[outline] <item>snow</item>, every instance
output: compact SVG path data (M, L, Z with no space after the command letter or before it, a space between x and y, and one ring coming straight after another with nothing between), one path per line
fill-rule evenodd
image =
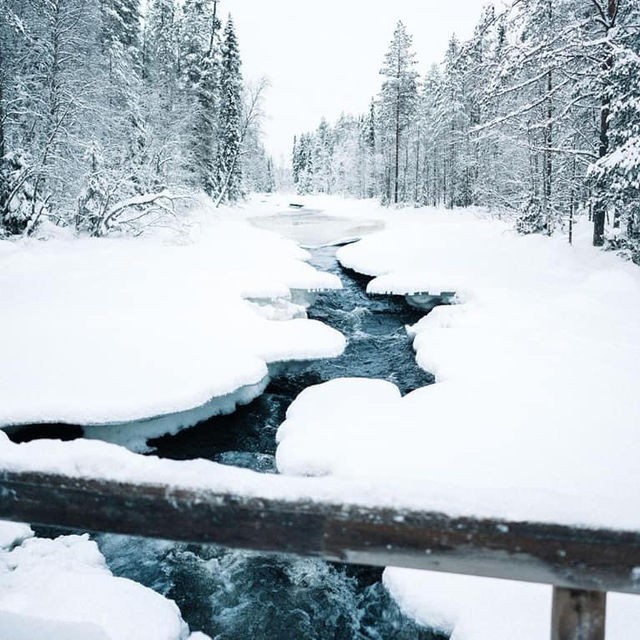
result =
M0 467L9 470L32 470L265 497L412 508L491 517L639 530L640 526L638 459L640 402L635 385L640 376L640 276L637 267L586 246L587 225L577 224L574 248L562 238L518 237L506 223L471 212L404 211L387 214L387 228L339 251L339 259L346 266L374 277L367 288L371 293L400 295L456 291L456 304L438 308L408 330L413 334L418 364L436 375L436 384L402 396L393 383L378 380L341 379L304 390L290 408L278 434L277 464L283 476L266 476L205 461L178 462L139 456L104 442L34 442L15 446L0 432ZM291 291L321 289L338 285L304 264L305 252L267 231L249 228L244 218L263 215L253 209L234 221L223 216L202 225L204 239L178 246L149 241L124 241L83 241L70 248L55 240L46 246L0 244L0 287L9 294L8 335L30 336L44 352L41 362L27 339L8 342L12 378L21 372L18 355L25 355L24 372L40 362L43 370L13 386L8 377L0 380L0 413L65 411L98 422L182 411L265 379L267 363L340 353L344 342L327 328L296 317L303 312ZM548 636L550 589L541 586L389 568L384 583L406 612L420 621L454 633L453 640L538 639ZM611 595L607 639L624 640L640 622L640 600L631 596ZM374 206L332 200L330 215L380 219L383 214ZM53 365L62 361L92 374L55 379ZM86 359L69 349L74 330L87 341ZM39 336L37 312L42 299L50 321ZM77 322L77 292L83 291L83 323ZM124 322L117 310L123 304L136 310ZM99 298L89 284L97 279L106 293ZM92 337L99 327L109 349ZM115 372L135 388L114 382ZM124 355L135 344L139 359ZM7 286L19 277L25 287Z
M5 550L9 550L17 544L21 544L25 540L33 536L33 532L30 526L26 524L1 521L0 519L0 551Z
M579 508L593 520L612 525L632 524L627 515L638 503L638 463L640 398L634 389L640 374L640 274L637 267L591 248L571 248L562 238L518 237L502 222L459 213L427 212L398 212L385 230L339 250L339 260L348 267L376 277L367 285L370 293L398 294L456 292L460 304L437 308L412 328L418 364L436 375L436 383L400 398L397 390L382 394L380 381L335 381L305 392L294 402L278 435L277 465L283 473L323 473L345 478L364 478L381 484L390 480L421 483L427 500L431 487L446 485L474 493L479 511L490 510L505 517L523 516L538 520L554 520Z
M190 635L175 603L149 589L127 579L112 576L95 542L89 540L87 535L70 535L53 539L29 538L13 549L0 551L0 637L15 640L31 640L45 637L49 640L188 640L204 640L205 636L198 634Z
M551 615L551 600L552 588L549 586L467 576L393 568L387 568L383 575L383 583L403 610L421 624L450 635L452 640L545 640L549 637ZM627 640L634 635L640 624L640 606L638 596L610 593L607 597L606 640Z
M232 414L238 406L247 404L263 393L269 381L269 376L265 376L260 382L254 385L248 385L228 394L216 397L192 409L185 410L175 413L170 413L153 418L118 424L114 423L103 425L89 425L84 427L84 437L118 444L136 452L143 453L151 450L148 444L148 440L166 435L173 435L184 429L191 427L214 416ZM269 370L276 366L272 365Z
M291 300L292 290L323 290L341 287L337 277L319 272L306 263L309 255L290 241L251 226L235 211L216 212L205 206L190 217L190 227L179 233L136 238L0 242L0 297L4 309L0 319L0 334L5 338L0 359L0 426L53 421L80 424L118 424L191 410L224 396L253 386L257 394L268 372L267 363L337 356L344 350L344 338L337 332L317 322L280 314L280 322L264 318L246 298Z
M325 246L341 245L358 240L364 236L384 228L384 223L379 220L361 220L327 215L317 210L304 209L294 213L284 213L268 216L260 216L251 219L252 223L258 227L275 231L282 235L295 241L300 245L307 248L319 248Z
M394 211L385 230L337 252L342 265L373 277L367 292L398 295L456 292L455 305L438 308L411 328L418 365L436 375L436 385L416 390L402 398L389 382L341 379L304 391L292 405L278 434L277 464L281 472L300 475L314 474L375 484L420 485L425 505L449 494L453 500L444 510L522 519L639 529L640 522L629 514L640 511L638 466L640 402L636 387L640 374L640 272L637 267L588 246L589 224L577 224L575 247L559 237L517 236L506 223L468 212ZM384 582L407 613L420 621L453 634L454 640L535 639L549 637L550 589L541 586L435 573L387 569ZM640 600L631 596L611 595L607 639L628 639L640 623Z

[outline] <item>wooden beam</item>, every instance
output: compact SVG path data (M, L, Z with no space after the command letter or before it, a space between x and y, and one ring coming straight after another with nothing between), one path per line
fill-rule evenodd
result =
M555 587L553 591L552 623L551 640L605 640L606 597L606 593L597 591L589 591L577 590Z
M91 531L116 533L218 545L267 552L281 552L358 564L405 567L550 584L576 590L640 593L640 582L634 568L640 566L640 533L466 517L453 517L445 514L316 502L240 496L177 488L167 485L133 485L95 478L69 478L64 476L0 471L0 518Z

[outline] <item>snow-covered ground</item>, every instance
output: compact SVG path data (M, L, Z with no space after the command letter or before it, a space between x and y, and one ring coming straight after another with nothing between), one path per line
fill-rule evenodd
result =
M34 640L38 638L52 640L206 640L207 636L199 633L191 634L175 603L149 589L129 580L112 576L95 542L89 540L87 535L62 536L53 540L36 538L27 525L0 522L0 637L12 640Z
M44 422L110 425L167 415L154 431L168 432L251 399L262 391L268 363L339 355L345 347L341 334L323 325L300 317L300 305L288 304L293 291L314 291L341 287L336 277L318 272L305 262L309 255L293 243L247 224L241 211L216 211L202 205L183 232L132 239L54 239L47 241L0 242L0 332L5 338L0 356L0 426ZM279 313L252 302L247 299L277 301ZM183 413L198 408L195 416Z
M334 215L387 221L386 229L338 252L343 265L374 277L368 288L374 294L456 291L458 305L438 308L412 328L418 363L436 375L436 384L402 396L392 383L373 380L338 380L304 391L291 407L279 432L278 465L284 476L266 476L201 461L181 463L141 457L100 442L12 444L0 433L0 468L31 469L145 482L160 482L284 498L303 497L501 517L640 529L640 475L638 471L640 399L635 388L640 375L640 273L636 267L587 246L588 225L578 225L576 246L570 247L563 238L519 237L504 223L476 212L442 212L430 210L383 210L372 202L308 198L308 205ZM7 329L25 338L9 343L0 389L0 411L5 424L54 418L85 422L114 422L188 409L263 379L267 362L336 354L344 347L339 334L307 320L269 322L249 299L289 298L291 289L323 289L338 284L305 264L302 250L266 231L248 228L245 218L272 214L278 199L268 199L231 219L223 214L215 223L202 222L200 239L181 246L149 240L11 245L1 247L0 286L10 297ZM418 620L453 632L455 640L538 640L548 635L549 588L388 568L384 580L397 601ZM607 640L628 640L640 625L640 598L614 595L610 597ZM296 305L282 302L285 317L294 317ZM288 220L280 230L283 235L296 234ZM105 296L90 285L100 276Z

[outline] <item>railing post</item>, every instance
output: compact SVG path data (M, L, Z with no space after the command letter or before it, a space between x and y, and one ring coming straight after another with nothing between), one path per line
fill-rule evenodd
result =
M552 621L551 626L551 640L605 640L606 592L581 590L553 587Z

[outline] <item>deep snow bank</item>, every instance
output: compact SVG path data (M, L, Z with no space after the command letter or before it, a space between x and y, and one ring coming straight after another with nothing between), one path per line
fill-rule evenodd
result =
M90 541L87 536L62 536L54 540L33 538L30 529L24 525L0 522L0 637L15 640L32 640L37 637L52 640L187 640L205 640L206 636L199 634L190 635L177 607L174 603L149 589L126 579L112 576L95 542Z
M107 424L128 422L188 410L251 385L257 385L266 377L268 362L336 356L345 348L341 334L319 323L300 318L278 322L268 320L246 298L290 299L292 290L320 290L341 287L336 277L318 272L305 262L309 255L289 241L251 226L233 212L202 211L194 214L188 235L131 239L100 239L0 242L0 332L5 339L0 357L0 425L55 421L79 424Z

